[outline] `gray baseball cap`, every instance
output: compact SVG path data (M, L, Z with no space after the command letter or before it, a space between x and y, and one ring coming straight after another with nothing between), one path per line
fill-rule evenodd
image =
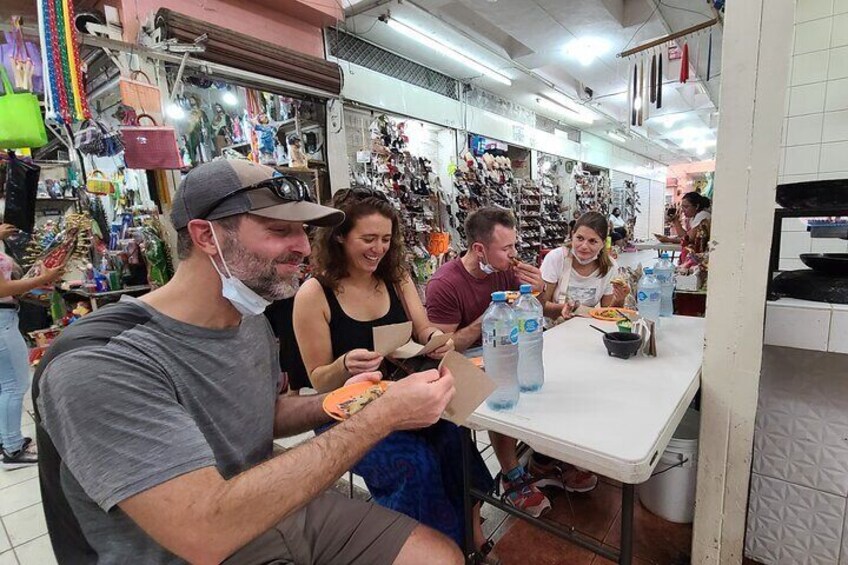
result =
M196 167L185 176L176 193L171 213L171 220L175 230L184 229L192 219L214 220L246 213L264 217L325 227L338 226L344 219L344 213L337 209L323 206L304 200L296 189L297 181L289 182L271 167L244 160L231 160L219 159ZM242 190L257 185L256 189Z

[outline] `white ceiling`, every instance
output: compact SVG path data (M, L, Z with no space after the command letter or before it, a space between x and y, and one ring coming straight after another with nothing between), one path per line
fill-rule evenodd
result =
M540 95L559 96L563 93L576 101L584 84L594 91L592 100L584 103L603 117L590 126L572 124L636 152L668 164L713 158L714 152L721 55L721 26L713 27L712 79L705 83L708 32L688 38L690 57L690 81L679 85L679 61L665 61L662 110L652 110L643 126L630 128L627 104L627 78L641 58L618 59L617 52L716 17L704 0L403 0L345 0L348 16L344 26L350 32L387 49L456 78L467 81L515 101L540 114L567 122L564 116L540 107L536 100ZM394 17L511 78L512 86L506 86L402 35L377 19L388 11ZM608 43L608 49L587 66L565 54L563 49L572 39L598 38ZM612 140L606 134L614 129L628 136L626 143ZM691 144L692 136L704 137L708 141Z

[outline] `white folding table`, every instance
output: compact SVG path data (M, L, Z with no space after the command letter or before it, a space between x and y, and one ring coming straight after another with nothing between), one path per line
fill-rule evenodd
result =
M487 493L472 489L467 475L465 487L466 519L470 520L474 499L485 501L608 558L623 564L631 564L634 496L635 485L647 481L699 387L704 341L704 319L675 316L661 319L657 333L657 357L639 356L624 360L608 356L600 334L591 328L590 323L615 332L614 324L591 319L574 318L544 333L545 384L539 393L523 394L514 410L497 412L482 404L467 421L467 428L495 431L517 439L543 454L620 481L623 485L621 550L618 555L595 540L569 530L562 530L550 521L530 517ZM463 443L463 463L466 470L472 445L471 432L467 429ZM469 558L473 553L469 525L467 544Z
M656 240L652 240L647 242L635 243L634 246L638 251L647 250L656 250L659 258L663 252L669 252L673 261L675 256L681 249L681 245L678 243L663 243Z

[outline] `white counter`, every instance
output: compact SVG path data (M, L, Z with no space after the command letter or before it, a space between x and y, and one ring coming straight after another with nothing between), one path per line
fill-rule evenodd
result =
M775 301L766 303L766 314L764 344L778 346L817 351L848 354L848 305L823 303L789 298L785 298Z

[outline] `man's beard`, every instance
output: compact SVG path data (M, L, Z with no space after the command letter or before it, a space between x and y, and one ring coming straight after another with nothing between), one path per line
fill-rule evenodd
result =
M275 301L293 297L299 289L299 277L297 273L284 277L278 274L277 265L283 263L289 263L302 260L302 255L298 253L281 255L273 260L269 260L249 251L233 238L223 242L222 249L226 256L226 261L232 275L240 280L249 288L268 301Z

